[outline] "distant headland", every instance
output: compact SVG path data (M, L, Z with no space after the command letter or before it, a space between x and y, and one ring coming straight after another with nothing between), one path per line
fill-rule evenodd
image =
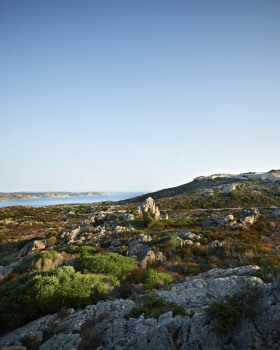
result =
M4 192L0 192L0 200L13 199L22 199L41 198L47 197L52 198L68 197L79 196L106 196L110 195L109 193L93 191L89 191L91 192L14 192L8 193Z

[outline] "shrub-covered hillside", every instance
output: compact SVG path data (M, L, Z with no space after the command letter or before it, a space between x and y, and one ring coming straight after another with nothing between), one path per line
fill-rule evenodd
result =
M0 331L2 335L39 317L56 312L64 313L68 310L94 305L99 301L111 301L128 298L136 304L130 317L139 317L143 313L148 317L159 317L163 313L170 311L182 317L191 317L193 312L184 310L172 299L160 299L160 295L164 296L192 276L197 276L213 269L227 269L250 265L258 266L255 276L266 282L275 281L280 270L280 212L278 208L280 199L279 182L223 179L195 181L195 186L187 193L159 199L154 202L152 198L148 198L142 203L99 203L83 205L64 205L40 208L24 207L10 207L0 209ZM220 311L218 303L211 308L213 316ZM231 327L218 324L216 328L220 331ZM236 317L242 317L241 310ZM159 295L153 297L153 292ZM231 302L236 299L226 299Z

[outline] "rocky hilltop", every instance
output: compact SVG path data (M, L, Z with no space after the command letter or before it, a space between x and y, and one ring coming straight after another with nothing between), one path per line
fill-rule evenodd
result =
M252 172L237 174L215 174L207 176L201 176L197 177L191 182L178 186L166 189L161 190L143 195L135 198L131 198L128 202L141 201L145 199L150 196L155 199L178 196L178 195L194 193L196 190L204 188L215 188L220 185L221 186L225 184L232 184L236 186L248 181L253 182L258 182L262 183L266 181L280 183L280 170L272 170L268 172Z
M117 203L102 203L62 205L39 208L25 207L0 208L0 349L12 350L55 349L59 350L114 349L153 349L260 350L278 349L280 342L279 319L280 303L279 299L280 249L280 182L267 179L239 179L228 177L217 177L209 179L196 180L182 187L183 193L156 198L146 195L144 199Z
M206 180L211 179L209 180L220 178L234 179L249 180L249 179L256 180L261 180L280 181L280 170L272 170L268 172L252 172L236 174L215 174L208 176L200 176L194 179L194 181L199 181Z

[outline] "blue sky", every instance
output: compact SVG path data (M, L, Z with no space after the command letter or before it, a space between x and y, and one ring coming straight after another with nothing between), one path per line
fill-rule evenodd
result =
M218 0L140 0L79 0L0 0L0 117L1 123L0 152L0 191L47 190L69 190L150 191L186 183L196 176L220 172L264 171L280 167L280 2L276 0L238 0L232 1Z

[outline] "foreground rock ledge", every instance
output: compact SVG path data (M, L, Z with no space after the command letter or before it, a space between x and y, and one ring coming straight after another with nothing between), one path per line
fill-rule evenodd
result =
M187 312L192 311L196 312L193 317L183 316L173 316L172 311L162 315L157 319L145 319L143 314L137 319L133 317L131 310L134 305L132 300L117 300L105 302L101 301L82 310L69 310L69 315L63 319L57 314L44 316L0 338L0 344L1 348L18 346L27 349L26 341L32 342L41 350L53 349L57 350L84 349L85 342L100 350L156 349L211 350L238 350L252 349L263 350L280 348L280 283L265 283L260 279L253 276L258 270L258 266L247 266L230 269L214 269L194 277L186 277L183 282L174 284L170 290L163 290L156 292L168 301L172 301L185 307ZM255 288L262 291L255 317L248 319L242 319L227 336L219 337L213 332L205 308L211 304L213 300L222 300L226 294L235 294L242 290L248 283Z

